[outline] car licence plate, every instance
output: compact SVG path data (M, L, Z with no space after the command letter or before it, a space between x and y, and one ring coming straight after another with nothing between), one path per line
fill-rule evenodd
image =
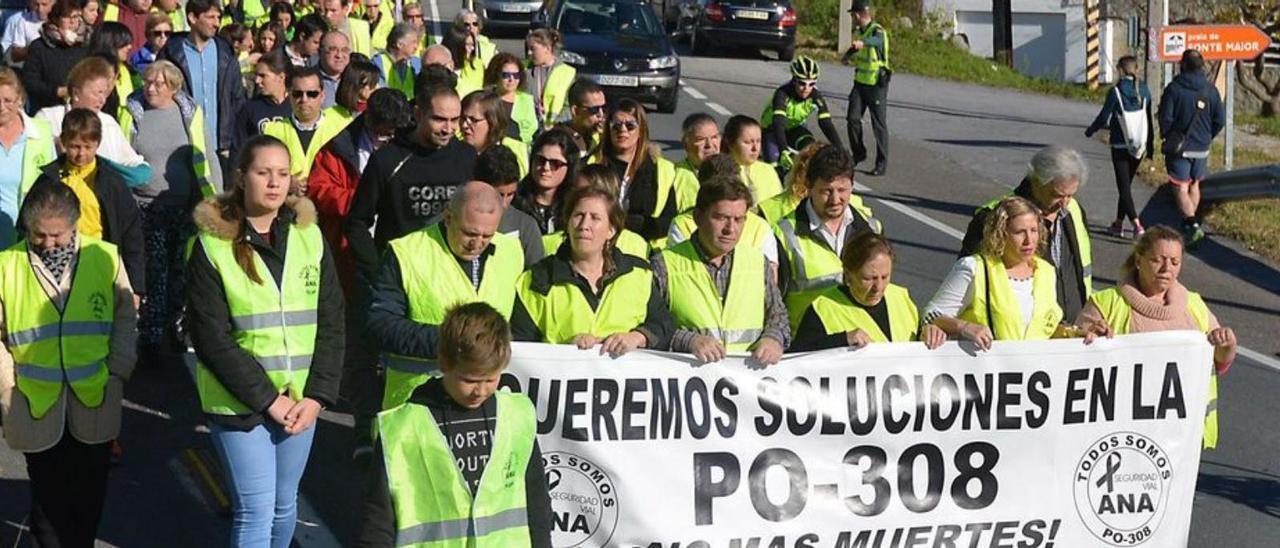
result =
M761 20L763 21L768 20L770 16L769 12L753 10L740 10L735 12L735 16L742 19Z
M639 84L638 77L634 76L618 75L598 75L596 78L597 82L601 85L624 87L637 87Z
M530 13L535 9L532 5L520 4L501 4L497 6L499 11L507 13Z

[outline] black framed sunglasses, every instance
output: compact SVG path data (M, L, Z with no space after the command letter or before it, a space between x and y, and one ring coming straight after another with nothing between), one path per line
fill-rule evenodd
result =
M616 132L624 129L629 132L634 131L638 128L638 123L633 120L626 120L624 121L615 121L610 123L610 128Z
M312 99L316 99L321 95L322 91L320 90L292 90L291 95L293 99L301 99L305 96L307 98Z
M503 71L501 74L502 79L507 80L519 80L522 73L518 71L514 72L509 72Z
M535 154L532 158L533 164L536 166L548 166L552 171L561 169L567 166L568 162L559 159L547 158L539 154Z
M581 107L585 112L591 115L603 115L605 111L605 105L596 105L592 106L585 106Z

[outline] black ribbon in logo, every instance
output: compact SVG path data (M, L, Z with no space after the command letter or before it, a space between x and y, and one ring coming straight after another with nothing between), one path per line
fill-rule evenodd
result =
M1096 486L1102 487L1105 482L1107 492L1111 494L1114 490L1114 476L1119 470L1122 459L1120 454L1114 452L1108 455L1106 462L1106 468L1104 474L1096 482Z

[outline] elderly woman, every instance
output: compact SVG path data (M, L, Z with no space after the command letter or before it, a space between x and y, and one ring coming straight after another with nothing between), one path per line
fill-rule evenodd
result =
M201 203L193 214L199 231L192 244L188 266L187 319L197 360L196 383L201 407L208 420L212 440L218 448L232 496L233 519L230 542L231 546L288 547L296 524L296 492L308 459L320 410L336 403L345 347L343 300L332 255L316 223L316 208L305 198L292 198L289 149L273 137L259 136L248 141L238 157L231 190Z
M105 502L111 443L120 433L123 385L133 370L136 354L134 336L134 303L129 281L115 246L78 233L76 228L81 207L75 193L65 185L53 184L34 187L21 206L27 239L0 253L0 314L0 335L4 342L0 358L0 418L8 448L24 453L31 485L31 538L38 546L92 546ZM73 332L59 328L66 320L82 327Z
M1028 200L1018 197L1009 197L1001 201L986 218L981 251L956 262L926 308L925 321L937 325L951 338L973 341L982 349L989 349L993 340L1028 340L1047 339L1055 336L1064 314L1056 299L1056 268L1037 254L1044 243L1041 235L1043 218L1039 209Z
M468 94L462 101L462 119L461 123L463 140L473 147L478 155L491 146L500 145L510 149L516 158L519 169L519 178L524 178L529 172L528 162L529 154L528 146L524 142L507 136L507 120L501 114L499 97L494 91L480 90Z
M1236 356L1236 337L1231 329L1221 326L1200 295L1185 288L1178 280L1183 259L1184 243L1179 232L1166 226L1155 226L1145 231L1138 240L1122 267L1122 278L1117 286L1094 294L1079 315L1076 323L1088 332L1086 339L1091 340L1094 336L1176 330L1192 330L1206 333L1210 344L1214 347L1214 368L1210 391L1210 402L1204 430L1204 448L1215 448L1217 443L1217 378L1226 373Z
M476 45L477 55L481 65L487 67L498 52L497 46L490 38L483 34L483 22L478 14L471 9L461 8L452 22L452 27L460 30L474 37Z
M58 0L54 5L42 30L41 37L29 45L27 57L21 70L23 83L30 96L31 109L35 110L59 104L68 97L69 89L65 84L69 72L86 54L85 38L87 26L81 18L82 8L79 0Z
M841 257L843 269L841 285L828 289L814 300L802 316L791 351L808 351L842 347L859 348L871 343L923 341L928 349L935 349L948 339L946 333L934 324L920 325L918 311L906 288L891 283L895 258L893 250L887 239L873 232L864 232L846 244Z
M83 59L73 67L68 77L69 100L67 104L47 107L37 112L35 117L48 121L55 137L60 136L63 119L68 111L74 108L84 108L96 113L103 127L102 141L97 154L109 161L112 167L124 177L128 185L133 186L145 183L154 174L151 165L129 143L121 126L112 113L103 111L114 87L115 69L109 62L97 56L90 56ZM132 123L132 118L124 117Z
M144 185L134 188L133 194L140 207L147 260L147 300L142 307L139 328L143 344L150 352L146 355L161 358L186 346L178 343L172 329L181 307L184 265L182 249L186 241L195 232L190 220L191 209L204 197L211 196L221 187L221 175L218 162L206 159L204 120L200 107L183 91L182 71L169 61L162 60L149 65L143 74L143 89L129 98L127 105L133 120L132 143L149 163L158 167Z
M1085 213L1074 197L1087 182L1089 171L1080 153L1070 148L1054 145L1038 150L1030 160L1026 176L1011 194L1027 199L1040 210L1044 221L1039 256L1052 264L1057 270L1056 286L1057 300L1067 318L1075 318L1092 291L1092 249ZM1002 200L1003 196L978 208L969 224L961 246L960 257L972 255L981 250L985 232L986 219Z
M517 57L510 53L502 52L496 55L486 68L484 76L484 86L497 92L501 99L500 108L504 118L509 121L507 135L526 143L532 143L539 126L533 98L526 90L526 74Z
M615 105L608 117L608 136L602 147L604 162L618 174L622 181L619 199L625 213L625 226L653 243L665 239L676 212L676 202L674 190L675 168L673 163L663 158L656 146L652 146L645 111L641 104L631 98L624 98Z
M525 271L517 282L517 298L512 316L513 339L558 344L573 344L585 350L599 345L601 353L616 357L638 348L665 350L674 331L674 323L657 287L652 272L644 260L622 253L614 243L623 228L623 214L614 195L604 188L589 186L573 190L565 201L569 238L559 249Z
M8 248L16 239L16 223L24 196L40 175L42 167L55 159L56 154L52 129L46 121L28 117L22 110L26 98L24 89L16 74L9 68L0 68L0 147L4 148L0 159L0 247Z

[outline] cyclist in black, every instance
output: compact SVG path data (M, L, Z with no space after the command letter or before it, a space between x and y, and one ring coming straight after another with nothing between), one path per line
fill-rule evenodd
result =
M762 159L771 163L777 163L781 158L784 169L789 163L790 157L813 140L813 134L804 126L809 117L816 111L819 126L828 141L838 147L844 147L832 119L825 100L816 86L821 70L817 62L806 56L797 56L790 66L792 79L775 90L770 101L766 106L760 118L762 127L766 128L763 136Z

